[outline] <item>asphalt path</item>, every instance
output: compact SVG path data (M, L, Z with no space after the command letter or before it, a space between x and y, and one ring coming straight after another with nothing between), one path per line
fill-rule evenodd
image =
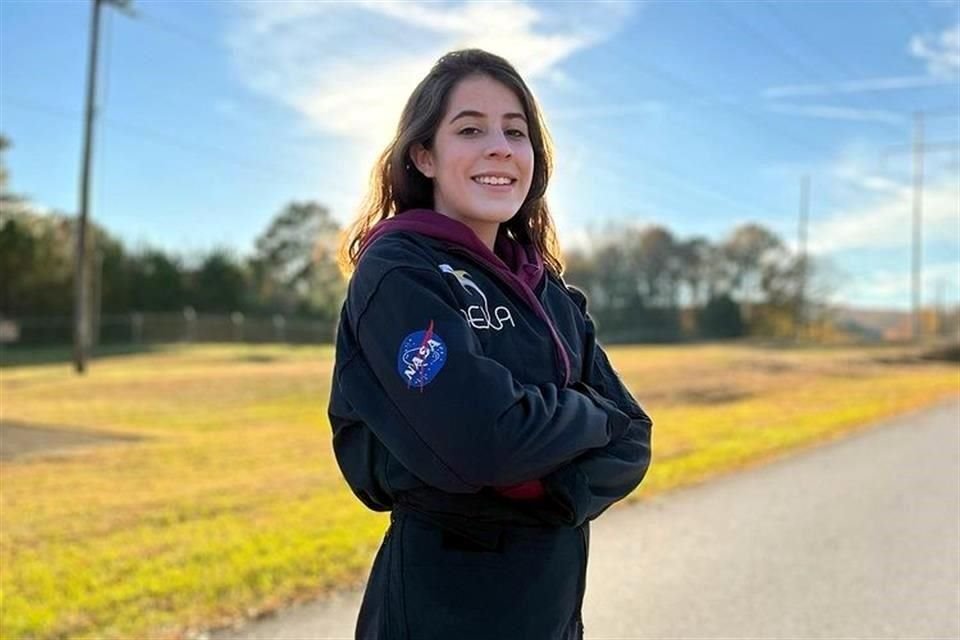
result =
M651 499L639 505L612 509L593 524L584 619L587 640L651 638L924 638L960 639L960 402L960 398L891 420L836 442L817 446L763 466ZM211 640L352 639L360 592L342 592L325 601L295 607L239 629L212 633Z

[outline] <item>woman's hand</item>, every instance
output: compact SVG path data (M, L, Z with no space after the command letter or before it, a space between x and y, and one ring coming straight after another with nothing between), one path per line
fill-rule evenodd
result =
M514 500L532 500L542 498L545 493L543 485L539 479L537 479L510 486L495 488L495 491L501 495Z

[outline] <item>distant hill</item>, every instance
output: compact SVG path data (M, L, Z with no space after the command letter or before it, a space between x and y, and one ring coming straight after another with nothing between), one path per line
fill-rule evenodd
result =
M863 309L852 307L834 307L831 313L840 327L850 332L871 340L888 340L909 338L911 329L911 315L909 311L900 310L868 309Z

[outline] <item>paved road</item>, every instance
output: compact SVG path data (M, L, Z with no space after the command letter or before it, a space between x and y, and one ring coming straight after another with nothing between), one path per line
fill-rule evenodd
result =
M612 510L594 524L584 615L587 640L649 638L960 638L960 396L944 404L881 424L876 429L699 487L670 493L641 505ZM347 592L330 601L302 606L238 631L214 634L214 640L293 639L351 639L360 594Z

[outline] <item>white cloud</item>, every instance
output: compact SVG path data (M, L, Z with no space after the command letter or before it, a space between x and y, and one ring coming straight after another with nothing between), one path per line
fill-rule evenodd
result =
M811 223L809 235L809 249L811 253L828 254L854 249L876 249L908 246L911 238L913 197L912 189L906 185L898 186L884 182L882 178L876 178L882 186L880 195L875 194L867 203L860 203L834 212L826 219ZM924 238L952 239L959 244L958 229L960 222L960 192L956 175L947 175L929 183L923 191L923 226ZM866 179L868 185L872 178L868 175L859 177L860 182Z
M876 146L867 140L848 143L836 157L822 164L783 164L770 167L767 173L776 179L796 181L797 175L812 174L812 180L807 240L807 248L824 272L817 276L835 302L859 306L908 308L910 304L910 254L912 239L913 186L909 157L881 171ZM939 287L945 287L946 300L955 300L960 284L960 176L957 169L929 164L923 194L923 221L922 234L924 246L923 287L925 304L933 300ZM790 231L781 234L792 252L797 250L795 213L783 226Z
M896 91L957 84L958 80L956 75L960 68L960 24L935 35L927 34L912 36L908 48L910 54L927 61L929 73L925 75L874 77L823 84L791 85L768 87L760 93L765 99L777 99L787 97L828 96L832 95L884 91Z
M527 4L514 0L492 3L473 0L455 4L424 2L365 2L343 3L309 2L241 2L228 5L232 14L226 39L233 53L233 65L247 89L288 106L312 130L343 139L344 160L334 173L318 168L317 188L329 194L328 184L341 191L331 204L341 217L358 205L374 160L392 136L406 99L440 56L453 49L479 47L507 58L535 90L546 85L565 91L575 91L580 83L559 67L564 60L613 36L640 5L620 2Z
M937 34L926 34L914 36L911 40L909 46L909 52L914 56L926 61L928 70L931 75L939 77L955 77L960 71L960 23Z
M765 88L762 92L762 96L766 98L776 98L861 93L867 92L903 90L956 84L956 79L923 75L922 76L898 76L869 78L826 84L789 85Z
M422 2L296 3L240 3L228 39L234 53L236 68L249 88L288 105L316 128L367 145L383 146L392 134L406 98L440 55L455 48L480 47L509 59L529 83L538 80L568 87L576 82L557 68L563 60L612 36L632 8L627 3L601 3L594 5L532 5L511 0L493 4L474 1L453 5ZM580 16L573 20L572 9Z
M859 145L846 148L839 157L827 170L827 180L835 181L844 188L851 190L857 195L857 200L862 202L863 196L872 193L878 193L890 197L901 198L908 197L912 192L908 174L904 174L893 177L876 173L876 162L872 159L876 154L874 150L868 146Z
M879 122L889 124L900 124L906 120L904 116L895 112L872 109L863 109L825 105L795 105L772 103L766 106L771 111L785 114L824 119Z
M769 87L761 91L761 95L770 111L797 116L850 121L868 121L899 125L905 121L905 115L890 111L821 104L785 104L776 101L787 98L828 97L880 91L898 91L940 86L956 85L960 79L960 23L935 35L925 34L912 37L908 49L911 55L927 62L927 75L875 77L823 84L790 85Z
M908 267L899 270L879 269L857 274L857 277L845 282L841 290L836 292L835 302L866 307L909 308L912 300L912 277ZM925 307L938 304L950 306L960 303L960 262L942 262L924 265L921 274L921 305Z

